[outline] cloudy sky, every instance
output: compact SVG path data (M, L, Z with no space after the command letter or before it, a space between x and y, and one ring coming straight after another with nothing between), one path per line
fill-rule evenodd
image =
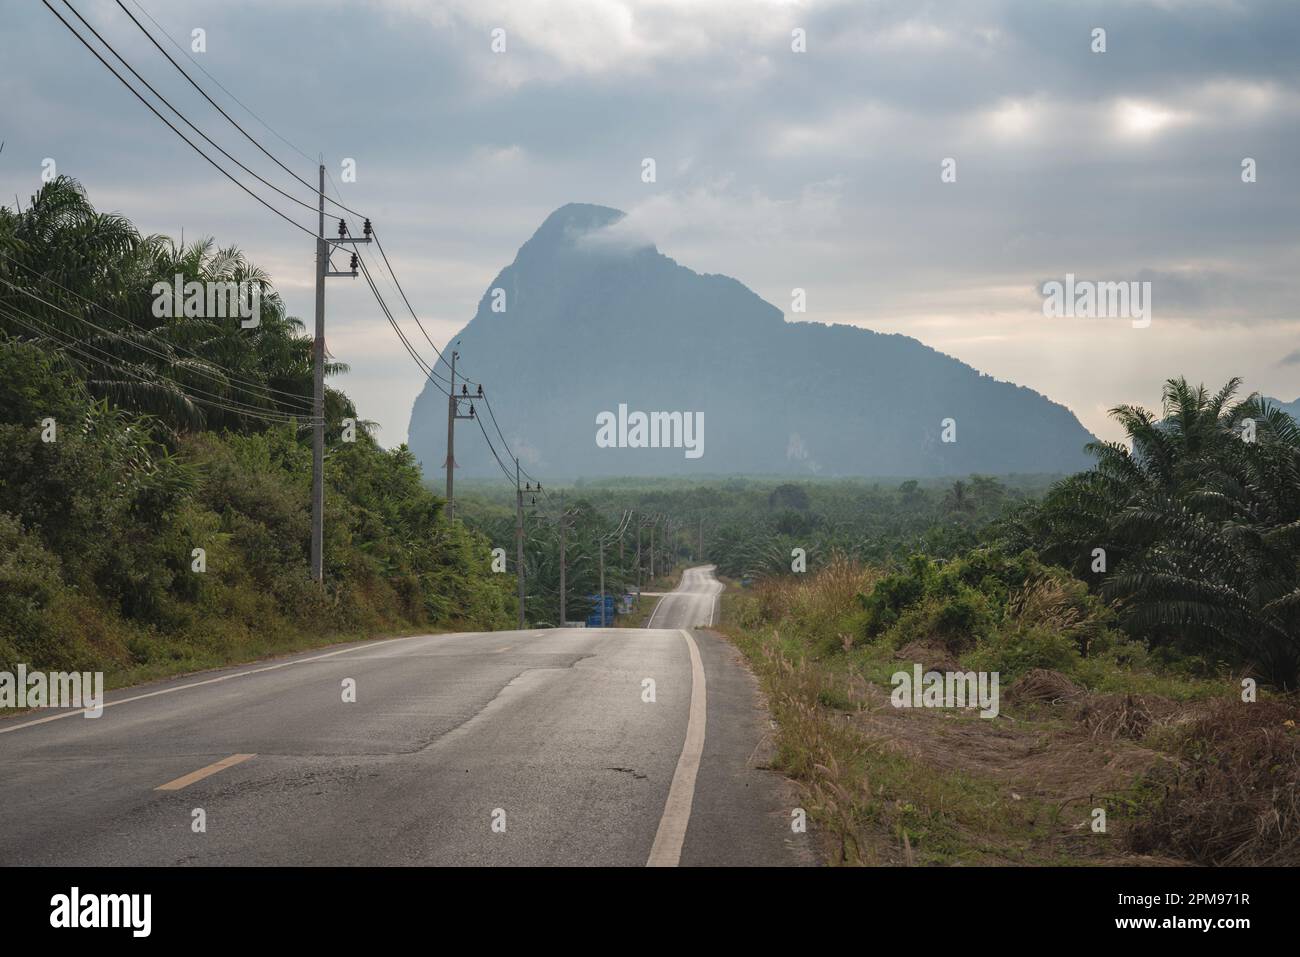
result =
M319 155L338 182L345 157L356 160L356 183L338 183L343 201L373 218L408 294L440 346L469 319L490 281L553 208L575 200L628 211L627 226L690 268L733 275L794 318L905 333L995 376L1029 386L1068 406L1099 436L1118 437L1105 412L1120 401L1157 405L1161 380L1179 373L1216 387L1232 375L1286 402L1300 395L1300 8L1293 0L1153 0L1146 2L847 0L369 0L123 0L139 18L142 6L178 41L204 29L208 48L193 57L283 140L194 73L247 129L308 180ZM96 206L126 214L145 231L234 242L271 273L294 314L312 317L313 242L267 212L208 166L115 81L39 2L7 3L0 48L0 196L27 199L39 186L43 160L84 182ZM328 293L329 348L354 369L342 384L389 445L405 440L410 406L423 381L361 284L334 279ZM223 123L109 0L72 1L141 73L214 139L288 192L295 185ZM1151 281L1154 316L1146 329L1120 319L1046 319L1041 283L1070 274L1099 281ZM790 315L792 289L806 289L807 313ZM940 181L944 158L956 160L956 183ZM657 181L642 182L642 159L655 158ZM1254 159L1257 182L1242 182L1243 159ZM1094 53L1093 29L1104 28L1106 52ZM791 50L794 30L805 31L806 53ZM504 30L505 52L492 51L495 29Z

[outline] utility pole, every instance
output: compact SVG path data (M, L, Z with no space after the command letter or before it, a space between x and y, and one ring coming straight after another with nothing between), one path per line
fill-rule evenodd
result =
M450 387L448 397L448 407L446 469L446 510L449 523L454 520L454 498L453 493L455 461L454 456L454 427L457 414L457 401L455 393L455 365L458 354L454 349L451 354L450 369Z
M644 527L644 522L638 522L637 527L637 539L635 557L635 563L637 571L637 591L639 599L642 585L642 576L641 547L642 531Z
M322 162L319 167L318 206L318 231L316 247L315 332L313 346L313 428L312 503L310 552L310 572L312 580L323 584L324 458L325 432L324 399L325 338L324 333L325 279L335 277L357 278L357 253L351 254L351 271L333 271L329 269L329 246L371 242L371 225L369 219L365 220L362 238L349 237L343 220L339 219L339 234L336 240L326 240L324 233L325 181L325 168Z
M704 521L702 516L699 522L699 540L698 559L701 563L705 561L704 542Z
M462 384L459 396L455 390L455 364L459 353L453 349L451 353L450 367L451 371L451 385L448 395L447 455L445 464L446 470L446 509L448 521L454 521L454 470L456 466L454 455L454 427L456 419L474 419L477 415L472 399L483 396L481 383L475 395L470 394L466 385ZM461 414L460 401L469 401L469 414Z
M324 236L324 166L322 162L319 167L318 212L318 233L316 247L315 330L313 348L313 451L312 474L312 518L310 556L312 580L323 584L324 412L324 356L325 352L324 331L325 277L328 256Z
M649 573L651 581L653 582L655 575L655 524L652 522L650 526L650 537L649 548L650 566Z
M604 558L606 541L603 537L599 539L599 590L600 620L602 628L607 626L606 613L605 586L605 565Z
M566 589L566 573L567 569L566 546L566 539L567 517L564 510L564 502L563 491L560 495L559 542L559 560L560 564L559 577L559 627L564 628L567 620Z
M518 626L520 630L525 628L525 591L523 537L523 491L519 484L519 461L516 456L516 491L517 499L516 522L516 552L517 574L518 604Z
M598 540L599 558L599 582L600 622L602 628L607 625L607 608L605 592L605 549L617 536L621 556L623 548L623 538L630 523L633 514L632 510L625 510L615 531L606 536L600 536Z
M516 555L518 598L518 628L523 631L525 624L525 603L526 599L525 584L524 541L523 515L525 505L536 507L536 492L543 491L540 481L534 489L529 482L521 487L519 483L520 471L519 460L516 456ZM524 503L524 491L530 492L530 502ZM467 397L467 391L463 388L461 397Z

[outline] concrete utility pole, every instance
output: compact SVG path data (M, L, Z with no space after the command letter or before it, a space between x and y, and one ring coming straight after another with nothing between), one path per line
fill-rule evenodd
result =
M325 277L328 256L324 236L324 166L321 162L319 170L318 209L318 233L316 247L315 331L313 349L313 452L312 475L312 518L310 556L312 580L323 583L324 404L324 358L325 350L324 331Z
M623 538L630 524L633 514L632 510L625 510L615 531L606 536L598 537L599 561L599 582L600 622L602 627L607 626L607 618L605 590L605 549L617 536L621 556L623 547Z
M635 563L637 571L637 592L639 597L641 591L642 581L642 574L641 547L642 531L644 527L644 522L638 522L637 527L637 539L635 557Z
M705 561L704 540L704 521L702 517L699 522L699 538L698 561L701 562Z
M655 577L655 524L652 522L650 526L650 536L649 549L650 565L649 573L652 583Z
M525 586L523 540L523 491L519 483L519 461L516 457L516 490L517 500L516 523L516 553L518 600L518 626L520 630L525 628Z
M599 590L600 622L602 628L607 626L606 613L605 588L605 563L604 558L606 541L603 537L599 539Z
M310 554L310 572L312 580L323 584L324 447L325 443L324 399L325 340L324 333L325 279L333 277L357 278L357 256L353 252L350 271L330 271L329 267L329 246L370 242L371 223L365 219L363 238L347 237L345 222L340 218L338 239L326 240L324 233L325 169L323 162L319 167L318 206L318 231L316 249L315 331L313 346L313 424L312 499Z
M567 620L566 585L567 558L566 553L566 538L567 516L564 509L564 497L562 491L560 497L559 542L559 560L560 564L559 577L559 627L564 628Z
M455 368L458 352L452 349L450 362L451 384L448 395L447 455L445 464L446 472L446 509L448 521L454 521L454 470L457 466L454 455L454 429L456 420L475 419L476 413L473 398L483 398L483 391L480 383L475 394L469 393L467 386L462 382L460 394L456 394L455 377ZM469 401L469 414L461 414L460 401Z
M453 493L455 460L454 455L454 428L458 404L455 392L455 366L458 353L453 350L451 355L450 368L450 386L448 398L447 443L446 463L446 509L448 522L454 521L454 497Z

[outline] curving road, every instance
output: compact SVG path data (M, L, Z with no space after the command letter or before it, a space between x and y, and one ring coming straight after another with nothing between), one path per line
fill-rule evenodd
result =
M688 568L684 571L682 581L674 591L663 596L646 623L647 628L682 628L711 627L716 621L718 597L723 592L723 585L714 578L714 565Z
M813 862L807 838L789 831L794 800L784 779L761 768L768 728L753 681L730 645L708 632L683 630L711 621L719 585L703 567L686 571L681 588L662 599L652 629L566 629L430 635L358 643L112 692L102 718L89 720L76 713L36 712L0 720L0 864L9 865L356 865L501 865L792 864Z

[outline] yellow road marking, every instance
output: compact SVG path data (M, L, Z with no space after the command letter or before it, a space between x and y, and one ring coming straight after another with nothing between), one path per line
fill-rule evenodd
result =
M159 786L154 790L165 791L172 791L179 790L189 785L256 756L255 754L235 754Z

